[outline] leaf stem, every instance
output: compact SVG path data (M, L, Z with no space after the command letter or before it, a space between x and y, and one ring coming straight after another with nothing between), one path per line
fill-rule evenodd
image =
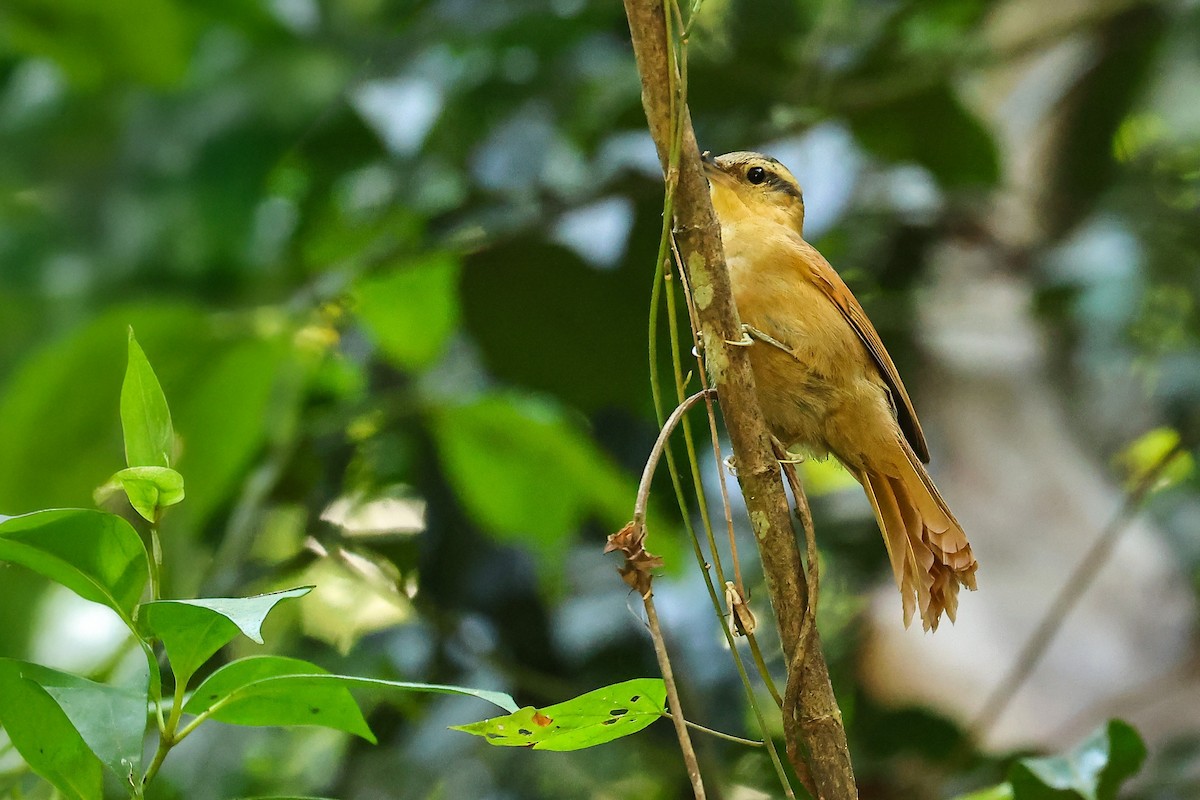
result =
M150 525L151 557L149 575L150 584L151 600L156 601L161 598L161 580L163 565L163 561L161 545L157 523Z
M688 727L721 739L753 747L764 747L765 745L763 741L748 739L737 736L712 729L694 722L685 719L684 724Z

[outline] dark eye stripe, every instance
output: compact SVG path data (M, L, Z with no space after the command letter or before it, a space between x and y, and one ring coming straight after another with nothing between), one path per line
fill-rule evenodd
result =
M781 191L799 200L803 200L802 195L797 187L776 174L768 172L766 183L776 190Z

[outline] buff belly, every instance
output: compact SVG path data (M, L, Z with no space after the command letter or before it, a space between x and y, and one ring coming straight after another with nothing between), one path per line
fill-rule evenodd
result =
M872 363L860 340L836 308L816 288L789 274L771 275L760 270L752 274L735 268L731 270L735 298L744 322L790 348L790 353L756 339L750 353L760 403L772 433L788 447L799 446L818 456L834 455L855 472L866 466L865 454L895 451L899 430L882 377L863 368Z

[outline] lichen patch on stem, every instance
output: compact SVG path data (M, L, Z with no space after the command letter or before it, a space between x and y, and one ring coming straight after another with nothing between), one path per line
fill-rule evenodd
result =
M691 281L691 288L694 302L700 310L708 309L714 298L714 290L710 279L707 260L701 252L692 252L687 259L688 275Z
M771 525L768 515L760 511L754 511L750 513L751 522L756 537L760 540L764 540L770 535Z

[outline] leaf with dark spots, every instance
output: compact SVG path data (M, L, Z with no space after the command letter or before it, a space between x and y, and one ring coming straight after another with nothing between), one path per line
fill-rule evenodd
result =
M637 679L595 690L565 702L542 709L527 707L508 715L453 728L482 737L491 743L500 746L520 746L543 750L564 751L580 749L605 743L642 730L664 714L665 688L662 679ZM635 687L641 691L628 695L628 690ZM622 701L625 696L631 696L629 703Z

